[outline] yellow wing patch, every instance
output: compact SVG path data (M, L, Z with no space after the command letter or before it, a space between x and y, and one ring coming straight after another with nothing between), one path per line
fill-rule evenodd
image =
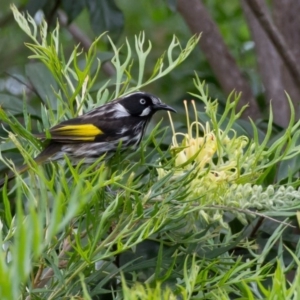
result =
M99 129L99 128L92 124L80 124L76 125L67 125L56 128L51 130L51 133L55 134L56 133L63 136L67 136L73 139L74 140L78 139L79 140L93 140L95 136L99 135L104 133Z

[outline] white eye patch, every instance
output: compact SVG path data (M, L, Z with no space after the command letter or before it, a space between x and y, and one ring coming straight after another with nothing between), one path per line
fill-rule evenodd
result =
M148 116L150 114L151 110L151 108L150 107L146 107L139 116Z

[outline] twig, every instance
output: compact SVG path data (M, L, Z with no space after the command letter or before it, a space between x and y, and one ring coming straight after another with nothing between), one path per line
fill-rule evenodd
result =
M259 218L256 224L251 232L249 236L250 239L254 239L254 237L258 230L261 226L262 225L265 218L263 217L259 217Z
M49 268L42 277L39 281L34 280L34 284L33 288L41 288L45 286L52 277L53 277L54 273L53 269ZM69 239L70 239L69 235L63 242L63 245L62 250L58 256L59 262L62 264L59 266L63 267L65 265L65 261L62 259L68 251L69 252L72 248L72 244ZM87 230L84 230L80 236L82 238L87 234ZM29 295L24 299L27 300L31 300L31 296ZM39 275L38 279L40 277Z
M40 281L40 277L42 276L42 273L44 269L44 265L42 262L39 266L39 267L34 279L33 283L34 287L37 283L38 282Z
M223 206L219 205L212 205L210 206L205 206L202 208L203 210L208 209L213 209L217 208L229 211L236 211L242 213L249 214L253 214L259 217L267 219L272 221L276 223L282 224L289 227L294 228L296 228L296 226L290 224L276 219L266 215L262 213L260 213L256 211L252 211L248 209L244 209L232 207Z
M49 268L46 272L42 277L42 278L35 286L35 288L41 288L45 286L49 280L53 277L54 273L53 269ZM72 248L72 243L69 242L69 237L63 241L63 247L58 257L59 258L59 262L65 255L65 253L69 252ZM86 232L83 233L86 234Z
M296 226L290 224L276 219L266 215L262 213L260 213L256 211L252 211L248 209L237 208L235 207L231 207L219 205L210 205L206 206L201 206L201 210L205 210L220 209L228 211L235 211L246 214L252 214L272 221L276 223L282 224L289 227L294 228L296 228ZM170 203L178 205L182 205L182 202L180 201L175 200L171 200ZM155 198L157 199L151 199L151 201L157 202L161 202L165 200L161 199ZM199 207L199 204L195 203L192 203L190 204L194 207Z

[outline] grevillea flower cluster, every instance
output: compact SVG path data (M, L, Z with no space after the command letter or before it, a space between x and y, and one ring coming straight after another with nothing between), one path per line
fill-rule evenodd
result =
M203 124L199 121L195 103L193 100L192 103L195 114L195 121L191 123L189 117L187 102L184 101L187 119L187 133L175 132L171 116L170 117L173 134L171 149L171 153L174 158L174 177L181 176L185 172L190 171L194 174L195 178L191 181L189 189L191 194L195 197L200 198L199 202L218 204L222 204L221 194L224 194L230 185L236 182L240 175L239 159L243 154L243 149L248 145L248 138L245 136L238 136L234 130L230 131L231 138L220 129L216 130L211 129L209 122ZM157 170L160 178L166 176L169 171L160 168Z
M171 180L175 180L188 173L191 177L186 186L190 200L192 200L194 205L199 205L204 208L198 212L206 222L219 221L222 226L227 227L223 219L224 211L221 207L232 208L232 212L244 223L248 222L241 210L255 209L262 210L276 209L282 199L279 194L283 191L277 191L272 185L266 189L258 185L252 185L259 174L252 163L261 159L255 154L255 144L249 140L245 135L238 136L236 132L232 129L223 131L215 126L211 129L211 123L207 122L203 123L199 122L195 101L191 101L195 115L195 121L191 122L188 110L187 101L184 101L187 119L187 133L175 132L174 126L170 114L169 115L173 134L171 148L171 154L173 158L173 166L172 170L167 170L162 167L157 169L159 180L172 172ZM212 107L212 111L216 113L216 107ZM292 188L297 193L293 196L300 193Z

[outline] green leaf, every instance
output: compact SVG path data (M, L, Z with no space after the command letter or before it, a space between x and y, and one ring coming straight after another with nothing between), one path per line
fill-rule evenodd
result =
M278 169L277 180L280 181L286 179L287 177L295 175L300 169L300 156L298 155L290 159L280 162L280 165ZM295 145L299 147L300 141L299 137Z
M25 11L28 11L29 14L33 16L39 9L42 9L47 2L47 0L29 0L26 6Z
M44 64L37 62L35 63L30 63L26 65L25 69L26 73L36 92L45 105L51 104L50 105L53 110L57 107L57 99L54 92L58 90L58 86L51 73Z
M68 23L71 23L82 11L85 7L86 5L86 1L84 0L79 0L75 1L71 0L62 0L61 4L68 17Z
M16 115L23 114L23 100L15 96L7 94L1 93L0 94L0 106L1 106L3 110L12 115ZM27 107L27 112L31 115L37 115L39 114L37 110L34 107L27 103L26 105Z
M124 16L120 9L118 8L113 0L86 0L88 9L90 14L90 18L91 26L93 30L97 35L101 34L106 31L108 31L110 36L115 39L119 36L124 25Z
M165 0L166 3L169 8L172 12L176 12L177 8L177 0Z

